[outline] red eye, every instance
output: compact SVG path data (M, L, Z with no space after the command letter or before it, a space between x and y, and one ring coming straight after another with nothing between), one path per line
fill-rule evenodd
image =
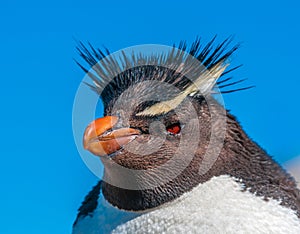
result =
M180 124L176 123L178 124L175 124L171 125L166 128L167 131L175 135L175 134L179 134L181 130Z

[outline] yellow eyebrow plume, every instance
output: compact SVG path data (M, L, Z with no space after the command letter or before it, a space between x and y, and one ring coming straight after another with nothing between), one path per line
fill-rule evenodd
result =
M170 100L160 102L155 104L136 114L138 116L154 116L168 113L169 111L173 110L189 95L199 92L204 95L209 94L216 83L218 79L222 74L225 70L229 64L228 63L224 64L223 60L209 70L207 70L197 79L176 97Z

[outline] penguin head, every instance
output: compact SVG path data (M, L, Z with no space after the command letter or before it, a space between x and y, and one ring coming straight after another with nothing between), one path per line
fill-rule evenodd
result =
M265 153L262 149L249 139L236 120L214 97L215 93L228 93L250 88L250 87L226 90L221 89L239 83L243 80L231 82L225 75L237 67L228 68L230 57L240 45L231 46L230 38L214 47L215 38L202 48L198 38L189 49L185 43L180 43L179 48L174 48L168 53L150 55L136 54L128 56L124 53L122 57L118 59L112 56L108 50L102 51L80 44L78 48L80 54L92 69L90 70L79 64L92 80L90 86L93 91L97 92L104 105L104 116L93 121L86 128L83 139L84 148L100 159L104 166L104 172L102 186L103 195L111 204L121 209L128 210L141 211L157 207L180 196L196 186L209 180L214 176L229 175L241 180L245 180L245 184L258 194L267 195L263 188L253 184L253 178L259 178L264 181L273 180L272 175L264 172L265 170L276 171L280 174L275 178L283 184L295 184ZM268 196L272 196L272 190L268 190ZM284 197L278 193L273 196ZM221 90L216 89L217 85Z

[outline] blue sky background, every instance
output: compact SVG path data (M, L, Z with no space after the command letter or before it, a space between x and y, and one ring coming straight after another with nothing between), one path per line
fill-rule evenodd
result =
M300 42L299 14L300 6L299 1L218 1L105 1L60 1L54 0L48 3L41 1L19 1L13 0L0 2L0 55L1 83L0 88L1 120L0 153L1 157L0 172L1 187L0 198L1 215L0 219L1 233L9 234L22 233L38 234L69 233L78 208L85 195L98 179L89 171L82 161L77 151L72 134L72 107L76 90L84 74L72 60L80 57L76 54L74 37L85 42L89 41L97 47L106 46L113 51L136 44L154 43L170 45L183 39L192 42L197 35L202 36L206 42L217 33L220 40L234 34L236 42L243 42L243 46L234 56L234 64L243 63L243 67L234 73L236 78L250 78L245 84L256 85L254 90L224 95L226 106L236 115L249 135L278 160L282 163L300 154L299 94Z

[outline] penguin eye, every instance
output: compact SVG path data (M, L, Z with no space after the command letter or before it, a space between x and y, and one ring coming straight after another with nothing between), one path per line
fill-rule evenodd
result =
M179 123L175 123L177 124L168 125L170 126L166 127L166 130L170 133L174 135L179 134L181 130L181 127Z

